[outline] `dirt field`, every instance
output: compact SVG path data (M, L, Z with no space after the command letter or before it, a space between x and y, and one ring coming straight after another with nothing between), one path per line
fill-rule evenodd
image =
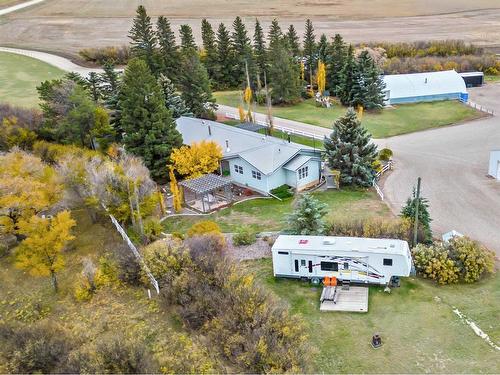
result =
M337 32L342 33L348 41L355 42L383 40L401 41L457 38L489 46L500 46L500 4L498 0L439 0L304 0L297 2L289 0L256 1L200 0L125 0L121 1L101 0L48 0L43 3L0 19L0 45L26 47L73 54L85 47L123 44L128 42L126 36L138 3L144 4L152 16L163 14L170 18L175 28L184 23L191 23L199 40L200 18L206 17L214 23L223 22L229 25L237 14L241 15L253 30L254 17L258 17L266 28L273 17L278 17L283 27L292 22L302 35L304 18L308 17L312 19L318 34L323 32L330 36Z

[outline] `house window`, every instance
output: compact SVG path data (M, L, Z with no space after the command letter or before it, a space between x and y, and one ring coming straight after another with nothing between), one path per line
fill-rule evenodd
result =
M386 266L392 266L393 264L393 259L385 258L383 260L383 265Z
M234 167L235 172L238 173L243 174L243 167L235 164Z
M257 171L252 171L252 177L258 180L261 180L261 173Z
M289 255L289 252L279 251L278 250L278 254L283 255Z
M306 178L308 175L308 166L306 166L299 169L298 170L299 180L302 179Z
M320 264L322 272L323 271L338 271L338 263L332 262L321 262Z

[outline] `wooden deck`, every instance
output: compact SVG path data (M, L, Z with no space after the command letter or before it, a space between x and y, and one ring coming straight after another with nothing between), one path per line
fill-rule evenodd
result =
M335 287L324 287L322 294L322 299L325 298L320 305L320 311L332 311L355 312L368 312L368 296L369 288L361 286L350 286L348 290L342 289L342 286L338 286L335 293Z

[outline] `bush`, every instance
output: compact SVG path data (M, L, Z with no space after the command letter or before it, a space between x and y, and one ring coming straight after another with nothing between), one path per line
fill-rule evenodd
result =
M161 223L158 219L152 218L150 218L144 221L144 233L149 243L156 240L159 239L162 233L163 228Z
M126 65L131 55L129 46L125 46L117 47L110 46L106 47L90 48L80 50L79 55L87 61L103 65L105 62L110 61L117 65Z
M176 231L175 231L171 233L172 238L180 240L184 240L184 234L180 232Z
M393 155L393 154L392 150L388 149L389 148L385 148L379 151L379 159L383 161L387 161L391 159Z
M122 282L131 285L137 285L141 284L141 267L136 257L125 243L114 249L114 256L116 260L117 265L118 279Z
M411 243L413 236L413 228L409 219L403 218L393 220L372 219L358 220L336 220L330 223L329 235L338 236L366 237L373 238L392 238L404 240Z
M233 244L237 246L241 246L250 245L256 242L256 234L247 227L240 227L237 232L233 237Z
M66 338L65 334L55 327L50 325L42 324L23 326L9 326L5 324L0 326L0 359L9 373L46 373L59 372L59 370L64 363L71 348L70 341Z
M271 190L270 193L274 195L281 199L285 199L293 196L293 193L288 185L285 184Z
M463 281L467 283L471 283L480 279L484 274L493 272L494 262L494 253L481 245L477 242L465 237L451 239L450 243L437 243L427 246L419 244L412 251L416 270L425 277L432 279L443 285Z
M193 224L187 232L187 237L191 237L199 235L211 234L213 233L217 234L221 234L221 230L219 226L214 222L213 221L205 220L206 221L201 221L194 224Z
M189 248L189 250L191 257L196 259L202 256L217 254L222 254L225 247L225 241L221 234L208 234L207 235L190 237L185 241L185 245Z

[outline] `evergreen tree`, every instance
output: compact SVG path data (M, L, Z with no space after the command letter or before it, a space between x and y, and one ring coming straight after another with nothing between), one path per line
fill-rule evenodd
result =
M156 80L144 62L138 59L131 59L128 64L124 74L119 103L121 110L121 124L125 133L123 140L127 151L142 158L154 177L159 180L166 177L166 169L172 149L182 146L182 137L175 128L175 124L170 113L165 106L165 99L161 89Z
M300 55L300 44L298 35L293 24L292 23L289 27L285 36L288 46L291 52L294 57L299 57Z
M202 62L205 66L210 79L215 81L218 69L217 64L217 52L215 34L213 30L212 25L204 18L201 25L202 40L203 46Z
M133 21L133 25L128 35L131 40L132 50L133 56L138 57L144 60L153 74L158 74L158 66L155 52L157 40L150 17L148 16L144 6L140 5L137 9L135 17Z
M276 18L272 20L269 31L268 36L268 50L270 51L277 47L278 45L282 46L283 37L281 27L280 27L277 19Z
M305 69L308 82L312 81L310 75L313 75L317 65L317 48L315 40L314 28L312 23L310 19L306 19L305 30L303 42L303 52L305 60Z
M248 36L246 28L240 17L238 15L233 23L232 44L235 55L235 68L234 72L233 85L236 86L240 85L244 82L246 82L246 71L247 67L252 81L255 73L254 64L250 39Z
M326 65L328 62L328 56L329 44L327 38L325 34L322 34L319 41L317 51L318 55L318 59L325 63Z
M354 55L354 51L352 45L350 45L347 54L345 61L344 66L340 74L340 81L337 87L336 92L343 105L353 105L355 97L355 85L359 83L359 73L357 68L357 64Z
M325 139L324 144L328 164L331 169L340 170L340 180L342 184L367 187L371 186L375 173L372 166L377 157L377 148L375 144L371 142L371 136L357 118L355 111L351 108L349 108L346 115L336 120L333 126L333 131L329 137Z
M253 40L254 54L256 62L258 73L258 81L259 83L264 81L264 74L267 70L267 59L265 42L263 30L257 18L256 20Z
M217 66L218 70L216 74L216 81L219 89L225 88L229 88L233 84L232 79L232 74L234 67L234 56L231 44L229 32L223 23L220 23L217 32Z
M270 60L269 73L268 75L271 89L271 97L274 103L283 104L296 102L300 97L300 91L301 91L299 66L287 48L286 43L282 40L279 42L273 43L272 47L269 51Z
M327 212L327 205L320 202L311 195L309 194L302 194L299 198L294 208L294 212L287 217L288 228L287 228L286 232L295 235L319 235L324 234L326 227L325 223L323 219Z
M191 26L187 25L188 24L184 24L180 26L181 51L183 54L187 53L192 50L196 51L197 47L193 35Z
M431 243L432 241L432 231L430 225L432 220L429 213L429 203L427 199L423 197L416 198L416 191L414 187L412 195L413 196L408 198L405 205L402 209L400 216L409 219L414 226L416 206L419 209L418 216L419 227L423 230L423 238L418 238L418 242Z
M197 117L212 119L215 116L213 112L216 107L214 98L213 98L207 71L200 61L197 53L193 51L194 52L182 56L182 63L181 76L179 80L179 85L182 92L181 96L189 110Z
M102 96L101 89L101 80L98 73L94 72L90 72L87 78L85 78L83 84L89 93L94 103L98 103Z
M181 96L176 92L175 87L171 80L165 75L161 74L158 80L158 82L161 88L165 98L165 105L167 109L171 112L173 118L176 119L182 116L192 116L192 114L189 110Z
M364 50L360 55L357 63L359 79L358 83L354 86L354 104L362 106L367 109L379 109L383 107L385 99L385 84L381 76L381 73L368 51Z
M116 141L121 142L121 138L123 131L120 124L121 111L118 104L121 80L119 74L115 69L114 65L111 61L106 61L103 67L103 72L100 76L101 84L101 90L104 100L104 104L109 113L110 119L109 117L110 124L114 131Z
M337 88L341 82L341 72L344 66L347 53L347 49L344 42L342 37L340 34L336 34L331 45L329 49L329 56L326 62L327 66L326 65L327 74L327 88L332 91L336 95L338 95Z
M157 21L157 32L156 32L159 48L160 59L163 73L167 75L170 79L175 80L179 69L179 52L176 44L175 35L171 28L169 20L165 16L160 16Z

